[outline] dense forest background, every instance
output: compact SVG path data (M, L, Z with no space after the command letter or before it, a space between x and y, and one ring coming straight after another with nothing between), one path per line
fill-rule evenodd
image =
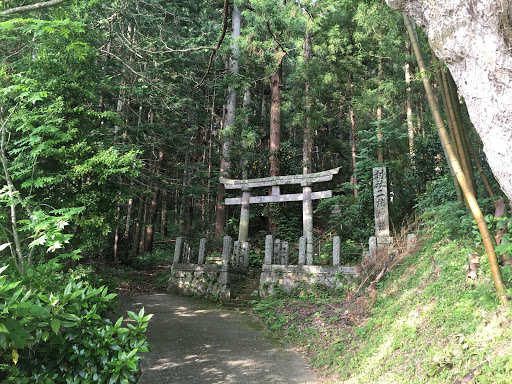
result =
M486 162L480 138L472 126L464 102L447 67L432 54L422 31L407 17L389 8L383 0L196 0L52 1L28 4L22 0L0 1L0 340L0 381L5 383L80 382L134 383L140 375L140 353L150 350L144 336L151 314L127 312L131 324L112 318L117 303L107 288L131 290L133 281L166 290L174 238L184 236L191 242L207 236L212 251L220 250L222 235L238 236L239 207L223 205L225 197L239 197L239 191L224 191L220 177L239 179L313 173L341 167L333 181L313 188L333 190L333 197L314 203L315 264L330 264L333 255L322 235L342 237L342 264L358 265L361 282L342 281L329 292L314 284L294 295L256 299L255 310L268 326L308 352L311 364L324 372L360 382L376 382L389 373L395 382L449 382L477 370L483 383L509 382L512 372L509 297L505 285L511 284L512 221L507 218L508 207ZM302 233L302 204L292 202L283 204L254 204L250 216L251 267L262 265L264 236L271 233L295 246ZM372 168L385 166L389 169L390 220L397 247L374 264L361 258L374 229ZM402 238L416 231L423 249L411 254ZM301 192L287 185L282 193Z
M103 257L125 262L142 252L151 252L154 244L182 235L220 239L224 233L237 235L239 209L221 204L226 195L218 177L247 178L306 173L341 167L340 173L331 184L335 196L316 205L315 225L316 235L335 227L348 249L361 248L373 231L371 168L379 165L390 168L391 224L398 229L415 208L458 199L416 67L402 17L381 1L242 1L233 3L217 1L131 1L66 3L27 14L4 16L0 25L2 60L2 148L4 173L12 188L4 187L2 216L6 222L15 215L19 227L1 226L2 243L17 244L18 262L42 256L48 249L71 256ZM301 204L289 203L277 206L260 204L251 209L250 240L261 242L267 232L295 242L301 234ZM432 58L423 34L416 30L431 72L429 76L440 101L455 86L443 64ZM455 96L467 150L486 167L477 137L470 125L462 100ZM22 4L11 0L5 8ZM342 213L330 214L336 205ZM486 195L481 185L478 196Z

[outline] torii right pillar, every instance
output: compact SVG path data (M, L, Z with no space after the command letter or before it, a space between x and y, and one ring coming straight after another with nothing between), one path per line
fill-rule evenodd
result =
M374 203L375 227L375 237L370 237L369 246L369 252L370 260L374 262L378 255L386 253L392 248L393 243L393 239L390 235L389 220L389 203L388 184L387 169L384 167L373 168L373 181Z

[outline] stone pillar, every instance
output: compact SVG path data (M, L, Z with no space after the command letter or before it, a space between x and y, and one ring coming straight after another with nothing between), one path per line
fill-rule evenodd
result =
M265 241L265 253L264 264L269 265L273 264L272 263L273 251L273 245L274 239L272 235L267 235Z
M312 189L310 185L303 185L303 236L307 237L306 252L306 258L308 266L313 264L313 207L311 195Z
M298 264L300 265L304 265L306 262L306 253L307 243L307 239L305 236L301 236L299 240L299 251Z
M234 244L233 255L232 264L237 267L239 267L240 263L241 249L241 245L240 241L235 241Z
M339 266L340 264L340 256L341 246L340 237L338 236L334 236L333 239L333 266Z
M183 241L184 243L183 237L178 237L176 240L174 256L173 263L178 263L180 262L183 246Z
M408 234L407 237L407 251L409 252L413 252L415 249L417 245L417 238L416 234Z
M281 249L280 264L283 265L288 265L289 255L289 246L288 242L284 241L282 242L281 243Z
M223 241L222 261L222 265L226 265L229 263L232 251L232 238L229 236L224 236Z
M204 264L205 262L206 249L207 239L205 238L201 238L200 241L198 257L198 264Z
M250 200L251 194L250 189L245 189L247 190L243 190L241 208L239 228L239 233L238 240L243 243L248 241L249 224L250 210Z
M274 244L273 259L272 264L280 264L281 260L280 261L281 249L281 243L280 239L276 239L274 240Z
M243 242L242 245L243 262L243 266L244 268L248 268L249 267L250 255L250 243L248 242Z
M386 237L390 237L389 222L388 195L387 174L387 169L384 167L380 167L376 168L373 168L373 178L374 200L375 228L375 233L377 238Z

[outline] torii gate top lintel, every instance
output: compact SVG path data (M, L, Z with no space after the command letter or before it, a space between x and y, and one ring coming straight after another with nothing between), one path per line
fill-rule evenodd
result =
M312 192L311 186L313 183L324 182L332 180L334 175L339 172L340 166L326 171L308 174L280 176L241 180L233 179L220 178L220 183L222 183L226 189L240 189L244 192L242 198L225 198L225 205L241 205L241 209L239 229L239 240L241 243L248 241L249 218L249 208L250 204L259 203L279 203L289 201L302 201L303 205L303 233L307 240L307 258L312 264L313 250L313 217L312 200L329 198L333 196L331 190L326 191ZM302 186L303 192L296 194L280 194L279 186L297 184ZM251 189L259 187L272 187L272 194L265 196L251 196Z
M248 189L260 187L264 187L286 185L299 184L303 186L311 185L312 183L328 181L332 180L333 176L339 172L340 166L326 171L308 174L279 176L240 180L238 179L229 179L221 177L220 179L220 183L224 184L226 189Z

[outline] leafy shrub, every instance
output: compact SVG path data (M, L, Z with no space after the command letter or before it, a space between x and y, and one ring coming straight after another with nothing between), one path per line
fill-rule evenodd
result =
M7 383L134 383L139 369L139 353L150 350L144 335L151 315L144 316L143 308L139 314L127 312L133 322L124 327L122 316L113 324L111 320L105 317L108 311L112 310L115 294L108 294L105 287L94 288L87 282L73 276L60 272L61 266L55 260L28 270L21 276L15 271L10 274L0 275L0 381ZM7 267L2 267L0 273L5 272Z

